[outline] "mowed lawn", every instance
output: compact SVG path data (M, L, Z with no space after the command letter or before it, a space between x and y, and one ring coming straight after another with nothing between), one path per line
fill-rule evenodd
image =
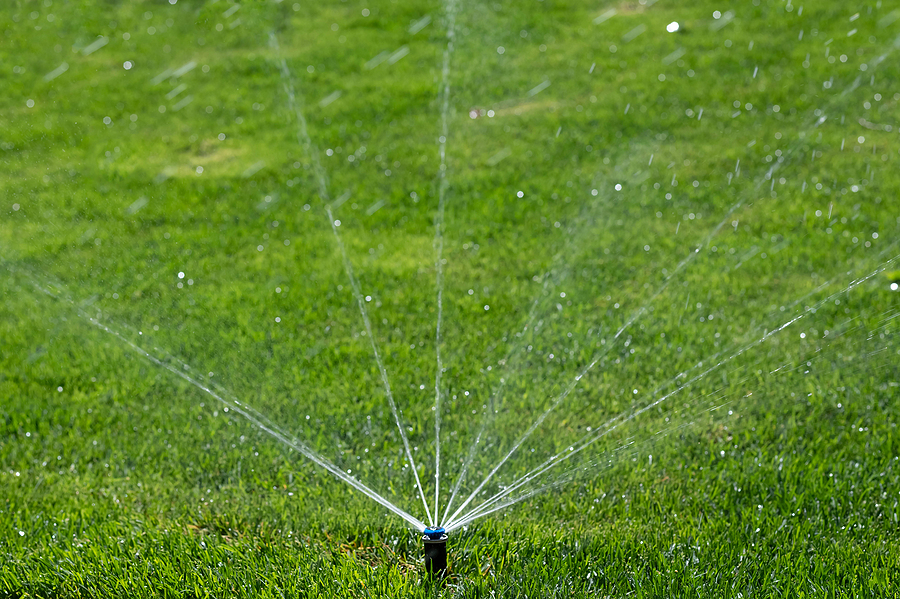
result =
M900 586L900 408L900 291L900 7L885 0L856 4L773 0L589 2L583 0L250 2L173 0L122 2L17 2L0 13L0 592L17 597L596 597L888 597ZM437 583L424 577L419 532L300 454L312 452L428 525L428 510L466 513L495 496L499 508L450 534L451 575ZM440 485L435 506L436 415L440 416ZM258 426L281 430L293 449Z

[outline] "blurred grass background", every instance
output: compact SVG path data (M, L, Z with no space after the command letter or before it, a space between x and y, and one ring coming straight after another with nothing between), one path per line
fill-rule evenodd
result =
M445 247L444 499L489 406L497 409L462 490L469 492L595 356L599 362L490 485L493 493L619 414L635 414L683 384L684 389L521 491L567 482L453 534L451 578L439 588L422 581L418 536L375 506L86 320L95 318L198 380L217 382L403 508L424 519L315 179L313 155L323 164L332 202L412 444L427 498L432 496L435 292L434 231L439 161L441 63L447 44L447 7L435 2L233 3L229 2L68 2L18 2L1 15L0 212L0 424L0 592L10 596L643 596L890 596L896 586L898 497L896 294L886 274L896 270L900 12L889 3L793 5L789 2L457 2L451 56ZM305 148L285 94L284 59L314 142Z

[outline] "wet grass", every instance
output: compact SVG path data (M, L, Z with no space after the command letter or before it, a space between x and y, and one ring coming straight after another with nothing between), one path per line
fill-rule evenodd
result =
M330 196L410 438L428 498L433 496L434 254L441 69L448 21L439 2L234 4L181 1L168 3L22 3L0 15L0 164L0 595L48 597L391 596L614 597L894 596L900 582L897 291L900 98L900 18L890 3L792 5L779 2L714 3L458 2L451 68L445 243L443 501L490 404L498 409L463 489L465 497L594 357L598 362L488 488L491 494L622 414L636 417L521 491L521 502L452 534L450 577L436 585L423 579L418 535L203 393L130 349L127 339L204 384L218 384L418 518L424 517L316 183L314 154L325 168ZM285 60L315 147L305 148L284 90L281 60ZM88 322L91 317L115 329L119 338Z

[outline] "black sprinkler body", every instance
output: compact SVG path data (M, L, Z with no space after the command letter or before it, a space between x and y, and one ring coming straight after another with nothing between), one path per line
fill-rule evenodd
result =
M448 536L443 528L425 528L422 540L424 544L425 564L426 573L433 578L438 578L442 577L446 574L447 566L447 544Z

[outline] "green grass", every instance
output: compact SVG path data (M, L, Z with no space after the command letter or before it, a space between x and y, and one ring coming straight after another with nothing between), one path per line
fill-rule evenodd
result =
M898 292L900 161L900 12L890 3L695 2L457 1L450 68L444 237L442 503L481 425L489 423L461 490L466 497L579 374L583 377L487 485L485 499L596 431L610 432L510 496L521 501L451 534L452 575L438 585L423 579L419 533L172 372L178 371L252 406L282 429L418 518L425 518L324 203L330 200L356 274L429 502L434 498L435 256L442 70L449 20L438 2L199 2L17 2L0 15L0 298L0 594L9 596L486 597L881 597L898 595L900 497ZM312 142L306 145L284 90L292 84ZM329 198L320 197L316 160L324 167ZM129 343L145 349L168 370L141 356Z

